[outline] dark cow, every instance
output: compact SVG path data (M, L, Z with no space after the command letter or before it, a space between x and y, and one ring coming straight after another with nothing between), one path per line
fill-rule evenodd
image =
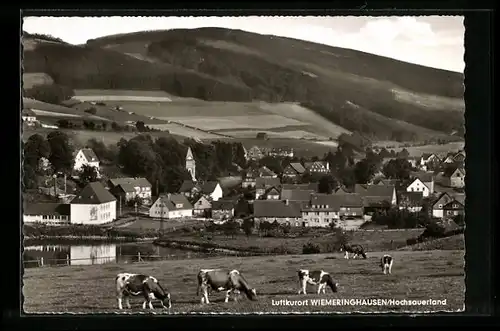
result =
M384 274L390 274L392 273L393 259L391 255L385 254L381 259L380 263L380 267L381 267Z
M334 293L338 291L339 284L333 281L332 277L329 273L322 270L313 270L302 269L298 270L299 282L299 290L298 294L307 294L306 290L307 284L314 285L318 286L317 290L317 294L323 293L324 295L326 292L326 286L328 285Z
M158 280L154 277L140 274L126 273L121 273L116 276L116 286L118 306L119 309L123 309L122 304L122 300L124 300L128 308L131 308L129 300L130 296L143 296L144 300L142 307L145 310L148 303L150 309L154 309L151 300L160 300L163 308L171 308L171 296L169 292L162 287Z
M208 294L211 289L218 292L222 291L226 291L225 303L229 302L229 297L231 293L238 294L241 292L245 293L248 299L255 301L257 298L257 294L255 289L250 287L245 279L238 270L229 271L221 269L201 269L197 276L198 283L197 292L197 296L200 295L200 289L202 290L201 303L209 303ZM233 301L237 301L236 295Z
M355 258L361 255L365 260L367 257L365 252L362 246L358 244L348 245L350 244L342 244L340 251L345 251L344 259L349 259L349 253L351 253L355 256L352 257Z

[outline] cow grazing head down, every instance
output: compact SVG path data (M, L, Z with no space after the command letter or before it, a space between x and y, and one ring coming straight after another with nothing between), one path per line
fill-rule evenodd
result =
M246 295L248 299L253 301L257 301L257 293L255 288L251 288L248 283L245 279L237 270L234 270L230 272L230 277L232 278L236 288L240 291L242 291Z
M156 298L161 301L163 308L171 308L171 296L169 292L163 287L157 279L151 276L150 275L146 283L146 285L151 293L154 295L149 297L152 299Z
M326 286L330 287L333 293L338 292L338 288L339 284L333 280L332 276L327 272L323 270L318 270L298 269L299 287L299 294L307 294L307 284L313 285L317 286L317 294L323 293L324 295L326 292Z
M154 309L151 302L153 300L159 300L161 303L163 308L167 309L171 308L171 295L160 283L155 277L141 274L121 273L117 275L115 280L116 284L117 297L119 309L122 309L122 303L123 299L128 308L131 308L129 301L130 297L142 296L144 300L143 305L144 310L148 304L150 309Z
M197 276L198 283L197 294L198 296L201 290L202 297L201 298L201 303L209 304L209 300L208 296L209 290L218 291L216 292L225 291L226 295L225 303L229 302L229 298L230 294L243 292L249 300L253 301L257 300L257 293L256 289L252 288L238 270L229 271L222 269L201 269ZM238 297L233 297L236 302Z

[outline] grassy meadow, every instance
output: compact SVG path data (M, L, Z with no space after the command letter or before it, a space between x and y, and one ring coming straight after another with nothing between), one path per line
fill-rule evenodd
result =
M24 312L29 313L57 312L76 313L109 313L118 312L113 281L117 273L124 272L153 274L170 290L172 297L171 314L196 313L271 313L275 312L314 313L361 312L408 312L455 311L463 309L465 297L464 270L464 251L419 251L415 252L389 252L395 259L392 275L383 275L379 267L379 259L385 252L374 253L366 259L344 260L340 254L329 254L253 257L238 258L232 257L146 262L123 265L115 264L37 268L25 269L23 278ZM217 268L238 269L245 277L251 286L257 289L258 301L252 302L242 297L236 302L223 303L225 293L214 292L210 295L211 305L200 305L200 298L196 296L196 274L202 268ZM446 306L330 306L312 306L311 298L336 299L367 299L446 300ZM314 294L314 288L308 288L308 296L298 295L298 283L297 272L298 268L322 269L331 273L335 281L339 283L339 292L333 293L328 289L324 295ZM123 310L124 313L141 313L142 300L134 297L131 301L132 310ZM286 306L272 304L281 299L306 302L306 306ZM155 313L167 313L167 311L156 308Z

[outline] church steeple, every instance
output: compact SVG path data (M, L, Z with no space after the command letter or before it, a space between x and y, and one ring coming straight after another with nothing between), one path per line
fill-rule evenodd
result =
M196 181L196 166L192 151L190 147L188 147L188 150L186 156L186 168L187 170L191 175L193 181Z

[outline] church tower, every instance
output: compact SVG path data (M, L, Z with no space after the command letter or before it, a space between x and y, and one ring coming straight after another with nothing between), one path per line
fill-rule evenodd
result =
M188 149L186 157L186 168L191 175L192 179L192 180L196 182L196 166L194 158L190 147L188 147Z

